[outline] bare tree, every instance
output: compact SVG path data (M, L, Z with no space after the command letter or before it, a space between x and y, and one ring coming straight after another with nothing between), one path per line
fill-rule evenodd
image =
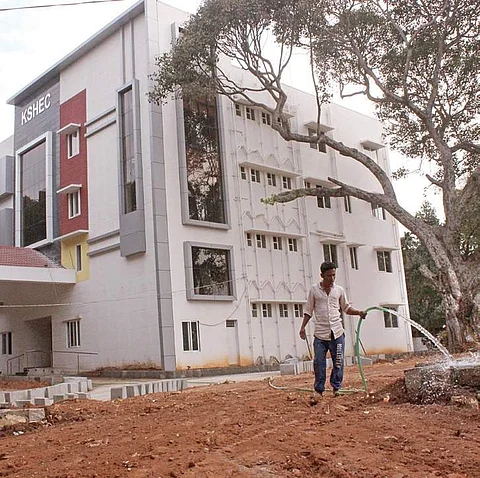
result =
M462 228L471 205L480 203L480 147L479 142L480 66L480 0L206 0L203 6L186 24L181 37L170 52L158 58L158 71L152 76L153 84L149 99L156 102L162 101L181 88L190 95L220 94L235 99L241 98L279 118L272 126L285 140L307 143L323 143L364 166L374 175L382 192L371 192L329 177L334 188L299 189L269 197L267 203L287 202L303 196L342 197L349 195L381 206L421 240L433 260L434 269L423 267L422 272L441 294L444 301L451 350L480 343L480 251L477 243L470 244L466 251ZM367 155L326 135L320 128L321 107L330 100L333 89L338 87L342 96L363 95L375 105L377 116L385 125L391 147L405 154L417 170L427 163L435 164L436 174L426 177L442 193L445 221L443 225L432 225L406 211L398 202L390 177ZM288 96L282 84L282 77L296 48L309 53L311 74L315 87L318 110L316 135L308 136L291 130L285 112ZM232 60L254 79L253 88L237 83L225 67ZM268 37L278 43L278 56L267 56L264 46ZM473 229L478 227L479 216L473 218ZM264 100L266 91L270 101Z

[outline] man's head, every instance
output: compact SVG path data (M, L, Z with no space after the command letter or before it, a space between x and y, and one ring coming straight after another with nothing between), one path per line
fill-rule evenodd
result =
M326 286L331 287L333 284L335 280L336 275L336 271L337 265L332 262L326 261L321 264L320 269L321 276L323 280L323 284Z

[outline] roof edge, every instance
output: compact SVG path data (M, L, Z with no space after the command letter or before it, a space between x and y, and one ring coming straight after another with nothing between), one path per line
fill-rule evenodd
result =
M141 0L128 9L122 14L113 20L100 30L72 51L35 79L14 95L8 99L6 103L14 106L18 104L45 85L63 70L96 46L110 36L121 27L140 14L145 10L144 0Z

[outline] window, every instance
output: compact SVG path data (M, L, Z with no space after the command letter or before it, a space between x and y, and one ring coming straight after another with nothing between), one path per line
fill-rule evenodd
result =
M199 351L200 349L199 321L183 321L182 324L183 351Z
M358 265L357 252L357 247L352 247L354 246L350 247L349 246L350 264L352 269L356 269L357 270L359 269Z
M388 311L383 311L384 320L384 324L385 328L398 328L398 317L392 313ZM388 309L392 309L391 310L396 312L398 308L389 306Z
M253 244L252 237L250 233L246 233L246 236L247 246L251 247Z
M288 304L279 304L279 314L281 318L287 318L288 316Z
M123 194L122 198L123 204L123 213L126 214L137 210L136 195L137 186L136 181L136 162L134 148L133 102L133 90L131 86L121 92L119 100L120 108L120 130L121 144L122 188Z
M272 317L272 307L270 303L262 303L262 317Z
M80 190L76 190L76 191L67 194L68 211L68 215L69 219L71 219L75 217L80 215Z
M386 215L385 211L382 207L375 204L371 203L372 216L378 219L386 220Z
M332 262L338 266L337 251L336 245L332 244L323 244L324 261L327 261Z
M82 248L81 244L77 244L79 245L76 245L76 268L77 272L83 271L82 270Z
M283 189L287 189L290 190L292 189L291 178L287 176L282 176L282 183Z
M207 222L225 224L227 220L225 209L225 198L222 159L220 155L217 110L216 102L214 98L201 101L194 101L184 98L183 105L185 140L186 166L189 219Z
M377 257L378 267L379 271L388 272L392 273L391 253L388 251L377 251Z
M47 145L46 141L42 141L20 155L19 159L21 202L20 208L21 234L20 245L24 247L41 241L47 239L47 207L46 158Z
M272 173L267 173L267 185L275 187L276 185L276 175Z
M322 208L331 208L331 198L329 197L317 197L317 207ZM322 189L322 186L320 185L316 185L317 190L318 189Z
M247 174L245 168L246 167L241 166L240 168L240 172L241 178L242 180L246 180L247 178Z
M67 147L67 157L70 158L78 154L79 152L79 131L78 129L73 132L69 134L66 135Z
M77 347L81 345L80 334L80 318L75 320L69 321L66 323L67 333L67 348Z
M283 248L282 242L282 238L280 237L274 236L272 237L273 249L276 250L282 250Z
M350 196L344 196L344 206L345 212L350 213L352 213L351 205L351 201Z
M250 171L251 179L252 182L260 183L260 171L255 169L251 169Z
M288 238L288 247L289 251L293 252L297 252L297 239L295 238Z
M236 116L237 116L241 117L242 115L242 109L240 104L235 104L235 112Z
M266 112L262 112L261 115L262 123L269 126L271 125L271 116L270 114Z
M294 304L294 316L297 318L302 318L303 316L303 304Z
M256 246L259 248L266 248L266 236L262 234L256 234Z
M2 355L12 355L13 353L12 340L12 332L5 332L1 333L1 349Z
M211 247L191 246L192 267L193 281L193 294L200 296L233 296L233 291L231 261L231 253L230 249L215 248Z
M252 317L258 317L258 308L256 303L252 303L251 306L251 313Z
M304 181L304 187L308 189L311 188L311 183L308 181Z
M250 120L255 121L255 111L253 108L249 107L245 107L246 117L246 118Z
M314 149L318 149L321 152L326 153L326 144L324 143L310 143L310 148ZM308 134L310 137L314 136L318 135L317 134L316 130L312 128L308 128Z

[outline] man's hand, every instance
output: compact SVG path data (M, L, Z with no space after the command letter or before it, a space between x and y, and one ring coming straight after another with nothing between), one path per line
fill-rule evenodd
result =
M362 320L366 318L367 316L367 312L365 311L360 311L359 315Z
M300 330L299 334L301 339L306 340L306 334L305 329L303 326Z

